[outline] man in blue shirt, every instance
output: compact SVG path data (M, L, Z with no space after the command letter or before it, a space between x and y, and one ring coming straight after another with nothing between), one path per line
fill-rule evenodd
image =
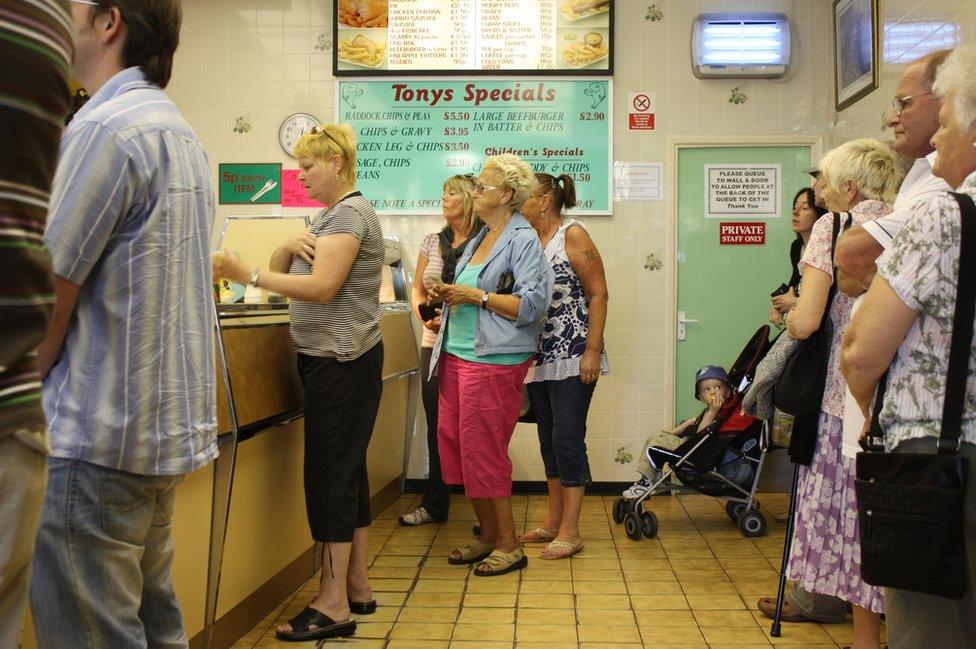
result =
M38 640L41 647L185 647L188 643L169 574L173 556L172 521L175 487L185 474L203 467L217 456L215 399L214 332L209 246L214 207L207 160L200 141L162 89L169 79L181 21L180 0L71 0L76 50L73 75L92 96L64 132L45 239L50 249L55 277L55 305L50 328L38 352L51 449L49 480L37 542L30 596Z

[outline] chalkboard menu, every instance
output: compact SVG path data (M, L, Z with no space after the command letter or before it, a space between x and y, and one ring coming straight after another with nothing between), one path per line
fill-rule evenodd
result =
M613 0L334 0L336 39L333 50L333 71L336 76L381 76L498 74L611 75L613 67Z
M494 80L460 81L340 80L336 114L339 122L349 122L357 131L357 186L382 214L440 214L442 184L450 175L478 173L486 157L512 152L530 164L534 171L557 175L568 173L576 182L578 203L573 215L604 215L610 213L610 184L612 93L609 80Z

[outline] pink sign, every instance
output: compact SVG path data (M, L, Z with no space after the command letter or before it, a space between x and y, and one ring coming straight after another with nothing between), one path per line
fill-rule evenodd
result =
M296 169L282 169L281 176L281 205L285 207L323 207L325 206L321 203L309 198L305 188L301 183L298 178L300 170Z

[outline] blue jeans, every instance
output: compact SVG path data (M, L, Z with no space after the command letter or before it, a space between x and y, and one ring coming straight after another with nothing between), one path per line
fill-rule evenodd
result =
M559 478L563 487L587 486L591 481L585 441L587 413L596 384L583 384L578 375L558 381L544 381L528 383L527 387L537 424L541 452L547 478Z
M36 545L30 589L30 602L39 649L84 648L96 649L165 648L186 648L188 644L170 575L173 556L172 523L175 489L183 476L143 476L109 469L78 460L50 458L47 488Z

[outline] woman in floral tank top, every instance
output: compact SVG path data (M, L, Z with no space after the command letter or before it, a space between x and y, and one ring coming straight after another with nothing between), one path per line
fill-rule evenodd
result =
M576 205L575 189L572 178L564 174L556 178L547 174L535 174L539 187L523 207L523 213L538 233L547 258L555 273L554 293L542 329L538 351L526 380L536 420L548 486L549 510L546 521L520 538L525 542L551 542L540 556L544 559L568 558L583 548L579 527L579 518L585 487L591 481L585 442L587 413L597 379L610 372L602 339L607 315L608 293L602 259L584 226L576 220L563 221L562 210Z

